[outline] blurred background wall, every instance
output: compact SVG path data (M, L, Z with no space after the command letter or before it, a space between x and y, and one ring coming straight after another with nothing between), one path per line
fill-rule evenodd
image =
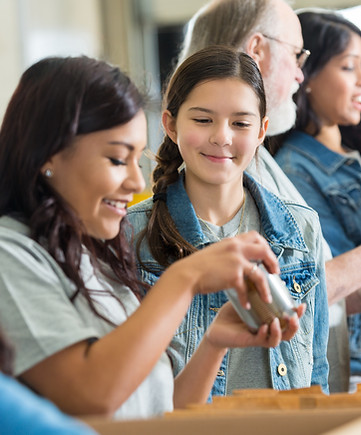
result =
M174 65L175 57L180 47L185 25L190 17L209 0L0 0L0 122L8 101L23 71L34 62L44 57L54 55L86 55L103 59L117 65L130 74L134 81L145 89L153 98L154 103L148 112L149 128L149 146L152 151L156 150L160 142L161 132L159 121L160 100L162 84ZM292 2L294 9L312 6L332 8L338 10L342 10L345 15L361 27L361 8L359 0L296 0ZM151 165L149 159L143 159L144 174L148 182Z

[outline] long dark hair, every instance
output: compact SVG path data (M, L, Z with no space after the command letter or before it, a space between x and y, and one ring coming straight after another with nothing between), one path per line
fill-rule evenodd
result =
M342 137L342 144L351 149L359 151L361 154L361 121L358 125L354 126L340 126L340 129Z
M7 108L0 132L0 215L11 215L22 220L29 226L32 238L42 244L54 258L71 281L75 283L77 289L72 300L80 293L85 296L92 310L102 317L96 310L90 295L90 291L86 288L80 273L80 263L83 244L88 248L94 265L100 261L109 266L118 279L138 294L138 287L132 252L123 234L122 228L125 223L121 222L119 235L110 241L97 240L85 234L83 226L75 212L71 208L48 184L41 173L41 168L53 155L71 146L76 135L85 134L110 128L127 123L144 107L144 99L136 87L125 74L115 67L104 62L84 57L56 57L43 59L32 66L23 74Z
M259 101L260 118L263 119L266 114L266 102L262 78L256 64L251 57L232 48L223 46L209 46L197 52L185 60L176 70L170 79L164 98L164 109L168 109L173 118L176 119L180 108L194 87L205 81L229 78L237 78L252 88ZM141 263L140 250L142 240L146 239L154 259L161 265L166 267L174 261L192 253L197 250L180 235L168 211L165 201L161 200L154 203L146 229L140 234L137 243L137 255ZM167 186L177 181L179 175L178 168L183 162L177 145L166 135L158 151L156 158L157 164L153 172L153 194L158 195L166 195Z

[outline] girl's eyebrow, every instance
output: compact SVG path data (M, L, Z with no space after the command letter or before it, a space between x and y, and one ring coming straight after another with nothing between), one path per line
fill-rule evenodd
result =
M191 107L187 110L190 111L199 111L207 113L214 113L214 111L212 111L212 110L200 107L194 106L195 107Z
M214 114L215 112L209 109L195 106L189 108L188 111L198 111L211 114ZM236 112L232 113L232 116L258 116L258 115L252 112L244 111L239 111L241 112Z

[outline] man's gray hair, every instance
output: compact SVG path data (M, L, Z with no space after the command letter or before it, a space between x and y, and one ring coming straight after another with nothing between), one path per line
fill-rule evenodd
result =
M213 0L202 8L193 16L188 25L183 47L178 60L178 64L195 52L210 45L219 44L234 47L244 51L244 45L252 34L258 32L266 34L273 34L278 21L274 6L272 0Z

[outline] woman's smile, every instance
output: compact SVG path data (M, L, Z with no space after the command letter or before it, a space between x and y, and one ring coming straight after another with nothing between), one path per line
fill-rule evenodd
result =
M95 238L112 239L118 234L120 221L127 215L127 205L133 199L133 194L142 191L145 184L139 164L139 160L146 144L146 122L145 113L141 111L127 123L105 130L77 136L73 143L71 152L61 152L55 155L47 165L52 168L54 175L49 181L68 204L74 209L84 225L88 234Z
M131 201L125 200L114 200L106 199L106 198L102 200L106 207L107 207L113 212L117 214L122 217L126 216L127 210L127 204Z

